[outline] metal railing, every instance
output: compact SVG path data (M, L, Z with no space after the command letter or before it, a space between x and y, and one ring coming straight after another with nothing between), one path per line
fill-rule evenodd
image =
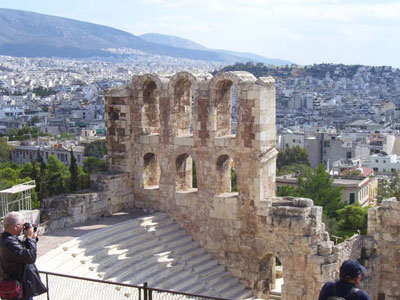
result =
M187 299L202 300L227 300L229 299L193 294L153 288L149 287L147 283L144 283L143 286L138 286L95 279L48 272L40 271L40 275L48 290L47 293L35 297L35 300L85 300L89 299L100 300L104 299L107 300L126 300L130 299L141 300L183 300Z

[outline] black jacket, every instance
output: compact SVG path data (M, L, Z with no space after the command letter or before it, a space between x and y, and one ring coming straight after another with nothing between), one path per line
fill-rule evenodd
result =
M42 294L48 290L41 281L38 271L34 263L36 262L37 250L36 241L33 239L26 239L26 241L22 242L16 236L6 232L2 232L0 240L0 280L8 280L12 279L20 281L22 285L24 298L36 296Z

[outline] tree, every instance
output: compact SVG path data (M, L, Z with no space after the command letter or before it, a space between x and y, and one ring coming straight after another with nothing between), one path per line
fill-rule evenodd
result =
M63 132L62 134L61 132L60 139L73 139L74 137L72 133L68 132Z
M303 176L308 172L312 172L312 168L308 165L304 164L290 164L292 165L284 166L280 171L279 170L277 175L280 176L290 174L295 174L299 176Z
M277 169L280 170L284 167L289 165L298 164L309 165L308 154L308 153L306 149L299 146L294 146L296 147L291 147L281 151L278 153L277 162Z
M330 178L328 173L326 172L323 164L320 164L317 168L315 172L309 172L304 176L300 176L298 179L298 183L299 187L297 191L301 197L309 198L314 200L315 205L322 206L324 209L324 213L329 217L337 217L337 210L343 207L345 205L341 202L342 196L342 187L333 187L333 179Z
M285 185L277 188L277 196L281 197L288 196L298 196L297 189L296 187L292 186Z
M83 170L88 173L91 174L93 173L106 171L107 169L106 161L105 161L93 156L89 156L83 160Z
M344 239L351 237L359 231L359 233L364 235L367 233L368 217L368 207L362 208L357 204L355 205L348 205L338 211L339 218L338 225L338 229L335 235L343 238Z
M102 159L107 153L106 140L97 140L85 145L84 152L84 156L88 157L91 156L98 157L96 158Z
M70 154L71 156L69 170L71 175L70 178L70 189L71 191L75 191L79 189L79 176L78 169L76 161L76 157L75 159L73 152L73 150L71 147Z
M0 162L8 162L10 158L10 152L12 151L12 147L8 145L6 139L0 137Z
M66 182L70 177L70 173L67 167L59 160L53 155L50 155L48 159L46 179L48 190L48 196L56 195L68 191Z

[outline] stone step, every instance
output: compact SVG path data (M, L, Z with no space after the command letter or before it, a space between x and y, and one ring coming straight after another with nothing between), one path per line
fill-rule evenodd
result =
M119 275L124 274L127 272L131 272L131 269L127 268L127 266L134 266L137 270L137 266L143 263L153 263L154 259L152 259L155 253L165 252L165 245L150 245L146 250L145 248L145 253L138 252L126 259L122 260L115 264L110 266L109 269L104 269L97 267L97 271L105 274L101 277L108 280L112 280L112 278L116 278L118 274Z
M281 293L279 292L273 291L269 291L269 299L278 300L282 299L281 298Z
M243 283L238 282L238 280L237 278L233 278L237 280L235 281L233 281L232 284L227 286L223 289L219 291L219 294L225 298L227 298L231 299L231 297L230 296L246 289L246 288ZM237 298L232 298L235 299Z
M222 280L219 280L210 287L217 292L220 297L222 297L224 293L228 292L231 287L237 284L238 284L238 279L232 276L228 277L230 278L226 278Z
M176 256L178 260L180 262L186 262L191 261L197 257L204 254L205 252L203 248L195 247L197 248L191 248L187 250L180 253L176 253L175 249L172 254L175 258Z
M219 280L223 280L230 277L232 275L227 271L223 270L218 272L217 272L211 275L212 276L207 276L205 279L209 286L215 285Z
M112 230L108 228L96 231L89 236L88 241L84 236L57 249L57 254L48 254L52 259L53 270L45 269L56 273L60 270L68 274L91 278L98 278L113 281L141 285L146 281L150 287L173 290L180 292L199 294L239 300L251 298L251 290L247 289L209 254L194 241L191 236L170 218L165 214L159 213L152 216L146 216L117 226ZM183 295L157 295L171 299L189 299ZM40 258L44 265L48 263L45 255ZM75 298L81 298L80 294Z
M180 264L175 266L170 267L172 268L167 268L155 276L152 281L149 281L149 286L157 288L166 289L168 285L172 281L177 281L181 280L181 279L192 275L192 272L183 268Z
M236 299L238 300L251 299L253 298L253 294L251 289L242 289L234 293L227 293L226 296L229 299Z
M206 278L211 276L215 274L216 273L225 271L225 267L220 265L213 265L199 272L199 274L202 278Z
M192 267L196 272L200 272L214 266L217 266L218 264L218 262L214 259L210 257L209 259L201 261L194 265L192 265Z
M170 290L177 291L183 291L187 292L187 287L188 287L197 282L198 284L199 280L199 277L194 274L191 275L193 276L188 276L177 282L175 282L175 284L169 287Z

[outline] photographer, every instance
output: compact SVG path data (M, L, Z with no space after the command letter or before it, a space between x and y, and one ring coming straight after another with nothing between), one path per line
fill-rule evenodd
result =
M43 283L41 282L39 274L35 264L37 253L37 232L31 224L26 223L24 228L24 219L23 215L17 212L9 212L4 218L3 223L4 231L1 235L0 242L0 280L18 280L22 285L23 295L22 299L30 299L47 291L47 290ZM19 236L22 231L25 236L25 241L20 241Z

